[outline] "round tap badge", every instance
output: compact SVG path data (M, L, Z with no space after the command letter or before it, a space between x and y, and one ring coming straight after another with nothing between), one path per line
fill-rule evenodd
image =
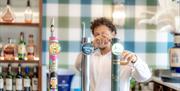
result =
M55 55L59 53L61 49L60 45L56 42L52 42L54 43L50 43L49 50L50 55Z
M87 43L82 46L82 50L83 54L88 55L92 53L94 49L91 43Z
M112 53L115 55L119 55L123 52L124 48L120 43L116 43L112 45Z

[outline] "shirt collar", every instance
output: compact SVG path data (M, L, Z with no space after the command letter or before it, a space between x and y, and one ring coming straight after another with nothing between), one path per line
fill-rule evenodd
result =
M99 49L97 49L94 54L97 56L102 56L111 55L111 51L107 53L104 55L102 55Z

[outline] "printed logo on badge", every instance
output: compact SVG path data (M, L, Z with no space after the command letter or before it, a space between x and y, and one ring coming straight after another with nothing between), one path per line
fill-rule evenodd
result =
M49 48L49 52L51 55L55 55L59 53L61 49L60 45L58 43L54 42L52 43L50 43Z
M51 78L50 82L51 88L57 88L57 79L55 78Z
M94 49L91 43L87 43L82 46L82 50L83 54L88 55L92 53Z
M123 52L124 48L120 43L116 43L112 45L112 53L115 55L119 55Z

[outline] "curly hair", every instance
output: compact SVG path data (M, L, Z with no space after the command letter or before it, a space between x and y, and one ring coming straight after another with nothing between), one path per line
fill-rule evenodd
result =
M115 25L113 25L112 21L109 20L109 19L102 17L97 19L96 19L92 22L91 23L91 27L90 27L92 31L93 35L94 33L94 29L102 25L103 25L107 26L110 30L111 32L115 32L116 35L117 31Z

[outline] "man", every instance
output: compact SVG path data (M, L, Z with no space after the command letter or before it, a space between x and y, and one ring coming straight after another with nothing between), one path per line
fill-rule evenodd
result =
M98 18L91 23L91 28L93 36L94 36L93 45L95 48L99 48L91 55L90 66L90 81L91 79L90 87L91 91L111 91L111 40L116 34L116 29L114 25L113 25L111 21L105 18ZM130 81L131 77L135 78L135 80L141 82L146 81L151 77L151 73L146 63L139 58L138 56L131 52L127 51L123 51L123 52L121 55L124 61L121 62L121 66L120 81L121 81L120 86L120 91L129 91L130 85ZM80 70L81 64L81 54L80 54L77 59L75 65L78 70Z

